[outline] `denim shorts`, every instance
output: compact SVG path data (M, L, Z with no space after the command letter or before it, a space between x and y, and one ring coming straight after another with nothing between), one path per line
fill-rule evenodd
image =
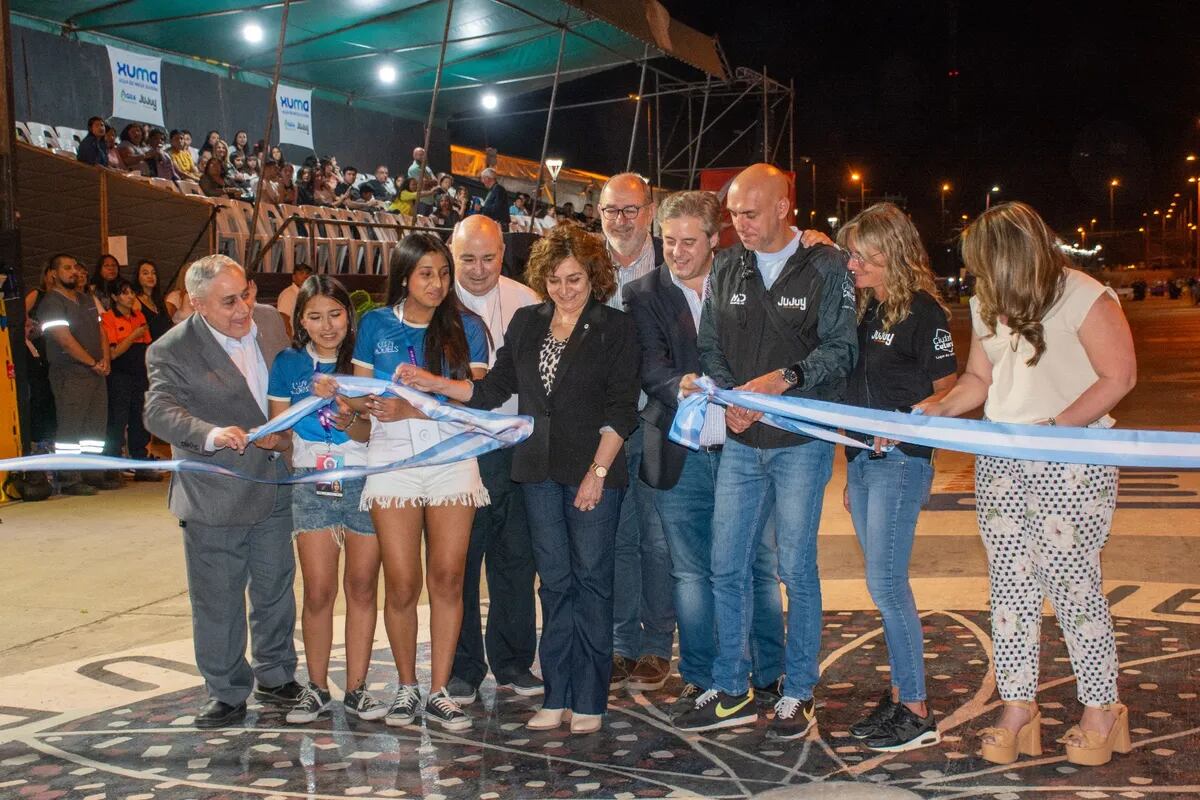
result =
M364 535L375 535L369 513L360 509L360 500L366 478L342 480L343 496L339 498L316 494L316 484L310 483L293 485L292 497L293 527L296 534L312 531L333 530L339 538L348 532ZM302 475L314 472L314 468L294 468L294 475Z

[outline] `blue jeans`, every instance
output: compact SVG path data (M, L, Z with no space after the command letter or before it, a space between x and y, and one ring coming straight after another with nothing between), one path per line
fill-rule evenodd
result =
M834 445L817 440L786 448L753 448L731 439L725 444L717 479L713 525L712 566L719 653L713 667L713 688L738 696L747 692L750 661L747 644L752 619L752 565L769 518L775 514L780 577L788 595L784 693L789 697L809 700L818 679L818 659L822 621L822 605L817 563L817 536L825 487L831 475Z
M867 585L873 601L881 613L892 682L899 689L901 702L920 702L926 699L922 628L909 581L908 570L919 511L930 491L933 473L929 459L907 455L897 448L881 459L871 460L864 452L848 463L848 494L852 519L865 560Z
M663 528L654 505L654 490L638 478L643 448L643 433L640 427L624 442L629 474L629 487L625 490L620 507L620 521L616 538L613 641L615 654L634 659L648 654L671 659L675 627L675 616L671 587L671 558Z
M539 595L542 609L542 631L538 655L545 689L544 709L570 709L580 714L603 714L606 710L612 664L612 644L614 544L619 514L621 491L605 488L594 511L582 512L572 506L578 487L549 481L522 484L537 573L540 579Z
M712 553L714 494L721 452L688 452L678 483L669 490L655 490L654 500L670 549L675 608L679 627L679 671L684 681L708 690L712 685L712 667L717 651L711 565ZM774 682L783 672L784 637L774 526L769 524L760 543L753 571L754 597L750 652L755 684L761 686Z

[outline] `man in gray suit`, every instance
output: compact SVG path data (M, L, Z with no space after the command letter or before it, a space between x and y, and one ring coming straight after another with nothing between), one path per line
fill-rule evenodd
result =
M258 701L283 705L293 703L301 692L293 677L297 661L293 637L295 621L294 572L290 487L199 473L177 473L170 482L169 505L183 529L196 661L210 698L195 718L197 728L223 727L243 720L252 688ZM266 391L269 369L277 354L289 345L279 314L271 307L254 305L243 267L225 256L215 255L193 262L184 283L196 313L164 335L147 350L149 384L144 413L146 428L171 445L174 458L203 459L260 479L277 480L289 475L280 453L290 440L274 433L249 445L247 431L267 421ZM246 590L251 598L249 618L253 664L246 663Z

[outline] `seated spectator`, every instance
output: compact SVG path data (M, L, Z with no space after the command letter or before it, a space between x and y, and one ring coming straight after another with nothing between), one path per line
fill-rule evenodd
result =
M373 196L377 199L387 203L396 197L397 191L389 179L389 171L387 166L383 165L379 165L375 171L373 179L369 180L360 186L360 192L363 186L370 186Z
M202 155L207 152L211 153L216 145L221 139L219 131L215 130L210 130L207 135L205 141L198 152Z
M236 133L230 149L231 153L240 153L247 159L251 154L249 147L247 131L239 130Z
M106 125L105 132L105 142L107 158L107 166L113 170L122 171L126 171L118 150L116 129L110 125Z
M257 176L253 175L246 164L247 159L242 152L236 151L232 153L229 166L226 173L226 184L238 188L243 199L252 199Z
M261 176L261 157L255 153L246 158L246 168L249 173L254 176Z
M469 215L470 207L470 197L467 189L464 185L457 188L455 205L456 210L461 218L465 218Z
M105 138L106 126L102 117L94 116L88 119L88 133L81 141L77 149L77 161L87 164L104 167L108 166L108 159L107 146Z
M190 130L182 129L184 147L190 154L192 158L193 164L198 164L200 157L199 151L193 145L193 138ZM199 172L198 167L196 172Z
M339 182L333 171L333 165L326 159L320 163L319 170L313 175L313 193L316 205L323 206L341 205L335 190Z
M277 163L282 164L286 163L286 160L279 145L275 145L270 148L269 158L274 159Z
M443 240L449 241L450 233L461 219L454 207L450 195L442 194L434 211L430 218L436 228L451 229L441 233Z
M574 221L576 217L573 202L569 201L563 204L562 209L561 218L567 221Z
M273 204L297 204L297 192L296 187L284 178L281 164L269 158L263 165L261 178L258 185L258 191L261 195L261 202Z
M342 173L342 179L337 185L334 190L335 196L344 197L349 200L359 200L359 193L355 183L358 176L358 172L356 168L352 166L347 166Z
M513 202L509 210L510 216L524 216L528 214L526 207L525 194L519 193L513 197Z
M165 134L163 130L155 127L151 129L146 140L147 146L147 169L149 177L173 180L178 180L179 177L175 170L174 164L168 149L164 148Z
M198 181L200 177L196 164L187 145L188 138L184 131L176 129L171 131L169 156L177 178Z
M202 192L209 197L241 197L242 191L239 187L226 185L224 166L220 158L216 157L210 152L205 164L204 172L199 182Z
M402 178L398 176L396 180L398 193L388 206L389 210L410 218L415 215L417 199L419 195L417 178Z
M202 176L203 176L206 165L212 158L211 150L200 154L197 164L197 169Z
M316 205L314 194L314 170L309 166L302 166L296 181L297 202L301 205Z
M507 230L510 222L508 193L504 186L498 182L498 173L490 167L480 171L480 180L487 191L486 198L482 201L481 212L497 222L503 230Z
M342 171L335 155L330 155L327 159L330 165L333 174L336 179L340 183L342 179Z
M105 455L119 457L126 442L129 459L145 460L150 458L147 448L151 439L142 422L144 398L149 385L145 357L147 347L151 342L148 324L129 281L121 278L114 282L111 308L100 317L109 348L111 369L107 377L108 407L107 433L105 439ZM157 472L139 470L135 472L135 481L156 481L160 479Z
M344 205L349 208L357 210L363 210L371 212L386 210L388 205L382 201L375 198L373 190L368 181L358 187L358 199L346 201Z
M601 222L595 211L594 204L589 202L584 205L581 222L585 230L592 232L601 232Z
M155 158L145 141L143 125L136 123L131 123L124 128L120 137L121 141L116 150L121 161L122 169L140 174L152 178L150 162Z
M434 203L436 206L442 196L449 196L453 202L455 196L455 192L453 182L453 178L450 174L444 173L439 177L438 186L435 192Z

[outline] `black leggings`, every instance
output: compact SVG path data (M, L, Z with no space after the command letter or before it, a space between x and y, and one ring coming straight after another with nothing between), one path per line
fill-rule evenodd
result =
M148 458L147 447L151 439L143 424L143 411L145 394L148 388L148 377L144 374L133 374L114 372L107 377L108 395L108 418L105 455L120 456L127 430L128 440L127 444L129 457L136 459Z

